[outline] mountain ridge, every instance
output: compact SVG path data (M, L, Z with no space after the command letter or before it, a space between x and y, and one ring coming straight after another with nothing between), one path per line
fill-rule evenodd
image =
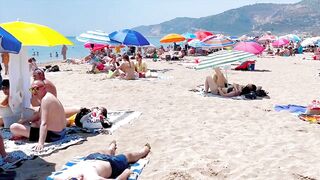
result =
M291 33L301 33L306 32L315 33L319 33L320 29L320 4L320 0L304 0L293 4L284 4L262 3L244 6L239 8L231 9L221 13L204 17L197 18L183 17L179 17L157 24L145 26L140 26L133 28L133 29L138 31L147 36L161 36L170 33L176 33L193 32L199 29L203 29L217 33L221 33L233 35L252 34L258 34L267 31L271 31L276 34Z

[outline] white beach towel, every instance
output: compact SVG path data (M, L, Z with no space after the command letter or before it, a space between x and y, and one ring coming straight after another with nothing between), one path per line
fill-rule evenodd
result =
M70 133L84 132L89 133L98 133L111 134L117 129L121 126L129 123L133 120L138 118L142 113L141 112L131 111L109 111L107 116L107 120L112 123L112 126L110 128L96 129L86 129L73 126L67 129L69 134Z
M49 155L56 151L67 148L67 147L81 143L87 139L75 134L70 135L70 134L66 135L66 137L61 140L54 142L49 143L45 143L44 148L42 151L38 152L34 151L34 146L38 143L36 142L30 142L26 140L19 140L15 141L9 140L12 136L12 135L9 130L2 130L2 136L4 140L4 142L5 148L9 155L11 157L17 161L10 163L8 163L4 162L3 158L0 158L0 168L5 169L9 169L16 168L19 164L21 162L25 160L33 159L37 156L44 156Z
M143 169L147 164L149 161L149 160L144 158L139 160L135 163L130 165L130 168L133 172L134 173L129 176L128 180L137 180L138 178L141 174ZM77 157L72 160L67 162L62 168L60 171L53 172L50 176L48 176L46 180L52 180L57 176L63 173L64 172L69 170L69 168L75 165L84 160L84 157Z

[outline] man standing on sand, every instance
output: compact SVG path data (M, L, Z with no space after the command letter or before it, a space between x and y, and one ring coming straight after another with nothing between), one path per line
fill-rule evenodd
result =
M68 49L66 45L63 45L61 51L61 55L63 56L63 60L66 60L68 58L66 57L67 51Z
M29 138L30 141L38 141L38 143L35 147L35 150L39 151L43 149L44 145L44 142L53 142L58 140L63 139L66 133L65 129L66 125L65 112L63 107L61 103L52 93L48 92L45 85L43 81L36 80L32 84L30 89L32 96L36 98L40 103L40 120L32 122L26 122L22 120L18 123L15 123L10 126L10 130L13 136L20 136ZM26 123L32 123L31 127L22 125Z

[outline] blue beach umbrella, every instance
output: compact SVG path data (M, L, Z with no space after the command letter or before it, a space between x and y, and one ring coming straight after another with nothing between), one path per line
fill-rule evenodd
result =
M0 28L0 53L6 52L11 53L18 54L21 48L21 42L19 41L13 36L1 27Z
M124 29L122 30L113 32L109 34L109 38L114 41L116 41L128 46L143 46L150 45L150 44L146 38L143 35L136 31L128 29Z
M196 35L192 33L186 32L188 33L184 33L181 35L187 39L192 39L196 38Z

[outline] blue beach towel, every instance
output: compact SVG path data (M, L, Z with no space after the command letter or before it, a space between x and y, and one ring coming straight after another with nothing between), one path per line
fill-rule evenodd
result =
M275 105L274 110L275 108L275 111L279 112L284 110L297 115L302 114L306 112L307 108L306 106L303 106L290 104L288 105Z
M135 163L130 165L130 168L133 172L134 173L129 176L128 180L137 180L140 175L141 174L143 169L149 161L148 159L140 159ZM46 180L54 180L55 176L62 174L63 172L68 170L71 167L84 160L85 157L77 157L72 160L67 162L62 168L60 171L53 172L51 175L46 178Z

